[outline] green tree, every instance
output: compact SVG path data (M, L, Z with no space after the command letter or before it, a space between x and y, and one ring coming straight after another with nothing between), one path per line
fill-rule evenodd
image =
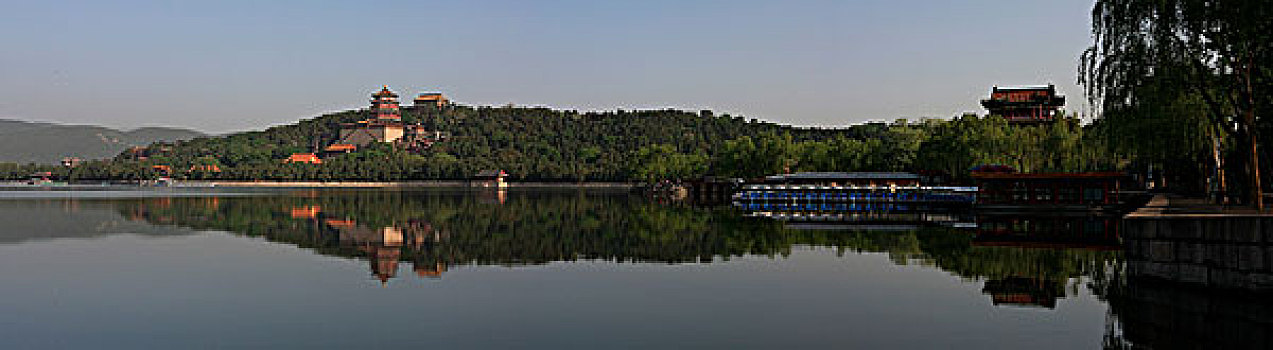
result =
M1085 51L1080 69L1080 76L1094 104L1104 117L1135 115L1167 99L1187 100L1200 98L1206 117L1229 139L1240 142L1249 185L1249 199L1260 209L1263 205L1257 135L1273 126L1259 114L1270 107L1269 92L1273 85L1273 3L1266 1L1225 0L1221 1L1180 0L1097 0L1092 12L1093 45ZM1160 114L1155 117L1169 119L1168 123L1192 124L1193 112Z

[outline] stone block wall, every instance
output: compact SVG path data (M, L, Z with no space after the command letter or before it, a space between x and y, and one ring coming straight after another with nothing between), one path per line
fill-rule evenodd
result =
M1165 215L1161 216L1129 216L1124 222L1123 236L1126 253L1128 274L1132 277L1144 277L1211 287L1228 288L1262 292L1273 292L1273 217L1213 215Z

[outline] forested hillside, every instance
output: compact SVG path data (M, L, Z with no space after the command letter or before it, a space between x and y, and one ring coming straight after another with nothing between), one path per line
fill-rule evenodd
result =
M0 175L19 179L34 170L46 170L71 179L145 179L160 176L151 166L168 165L177 179L306 180L386 181L428 179L466 179L483 169L503 169L516 181L651 181L694 178L705 175L749 178L791 171L927 171L947 173L957 179L966 178L967 169L977 164L1005 164L1023 171L1113 170L1125 165L1105 144L1100 134L1066 116L1053 125L1016 127L997 117L962 116L951 120L926 119L916 122L869 123L834 129L800 128L711 113L670 110L594 112L584 113L543 108L454 106L442 109L404 109L403 121L450 133L453 137L426 150L410 152L385 144L373 144L356 152L326 158L323 164L283 163L289 155L321 148L337 140L340 124L369 118L366 110L345 111L259 131L150 145L143 158L127 151L110 161L91 162L71 170L52 167L41 169L0 164Z
M78 177L144 178L150 176L147 165L168 165L184 178L259 179L380 180L466 178L483 169L504 169L515 179L555 181L631 181L642 149L655 146L668 147L677 154L712 155L728 140L764 134L787 134L799 140L810 140L842 135L847 131L802 129L706 112L696 113L672 110L584 113L543 108L454 106L444 109L404 109L404 122L424 124L427 128L450 132L452 138L422 152L412 153L396 149L386 144L367 147L357 152L328 159L321 165L282 163L291 153L308 152L331 143L338 138L340 124L369 118L366 110L340 112L262 131L233 134L222 137L208 137L170 144L157 144L150 147L148 159L137 160L123 153L112 163L93 164L79 171ZM222 172L184 171L196 165L217 165Z

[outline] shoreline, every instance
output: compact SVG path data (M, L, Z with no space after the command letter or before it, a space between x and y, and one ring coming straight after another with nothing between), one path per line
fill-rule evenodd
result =
M134 188L140 189L151 188L452 188L495 189L495 187L465 180L431 180L375 182L353 181L231 181L209 180L192 180L188 181L177 181L168 186L152 186L135 183L86 183L70 184L62 183L47 185L32 185L21 182L0 182L0 189L59 189L70 190L79 189ZM610 182L507 182L503 188L534 188L631 190L642 187L640 183Z
M191 181L177 181L173 187L218 187L241 188L493 188L476 182L465 180L431 180L376 182L348 181L228 181L206 180L193 180ZM613 189L632 189L640 187L639 183L612 182L507 182L506 188L590 188Z

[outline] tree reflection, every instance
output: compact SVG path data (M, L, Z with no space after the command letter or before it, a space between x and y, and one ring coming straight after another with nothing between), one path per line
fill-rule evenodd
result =
M575 260L599 260L627 263L704 263L746 256L786 257L798 246L829 247L839 254L883 253L895 264L930 266L969 281L982 282L982 292L997 306L1055 308L1058 300L1078 294L1083 288L1109 304L1104 345L1109 348L1189 347L1194 348L1265 348L1273 345L1273 305L1265 298L1227 294L1127 279L1117 245L1117 223L1105 218L1069 218L1020 216L978 217L979 229L964 229L914 223L901 230L830 230L747 217L726 208L700 208L659 205L637 196L588 192L535 193L512 191L499 196L476 192L398 191L307 191L273 196L149 198L69 203L44 203L42 209L108 207L127 218L172 231L215 230L290 244L321 254L367 261L371 276L385 283L413 274L421 278L439 278L461 265L492 265L513 266ZM49 236L32 230L33 237ZM31 239L15 235L14 241Z
M933 266L969 280L990 280L985 292L1007 301L1022 288L1030 287L1029 295L1044 298L1072 294L1073 278L1087 276L1118 258L1115 252L1086 249L1021 249L1010 244L985 244L985 232L923 225L904 231L789 229L780 222L744 217L729 208L698 208L657 205L637 196L588 192L531 193L514 192L492 201L489 195L427 191L334 191L281 196L205 198L168 198L121 202L119 210L127 216L159 224L172 224L203 230L221 230L295 245L329 255L369 260L373 274L382 281L397 277L397 263L410 262L418 276L438 277L451 266L473 264L510 266L581 260L663 263L699 263L750 255L777 257L789 255L794 246L832 247L840 254L851 252L886 253L894 263ZM1050 300L1034 304L1051 305Z

